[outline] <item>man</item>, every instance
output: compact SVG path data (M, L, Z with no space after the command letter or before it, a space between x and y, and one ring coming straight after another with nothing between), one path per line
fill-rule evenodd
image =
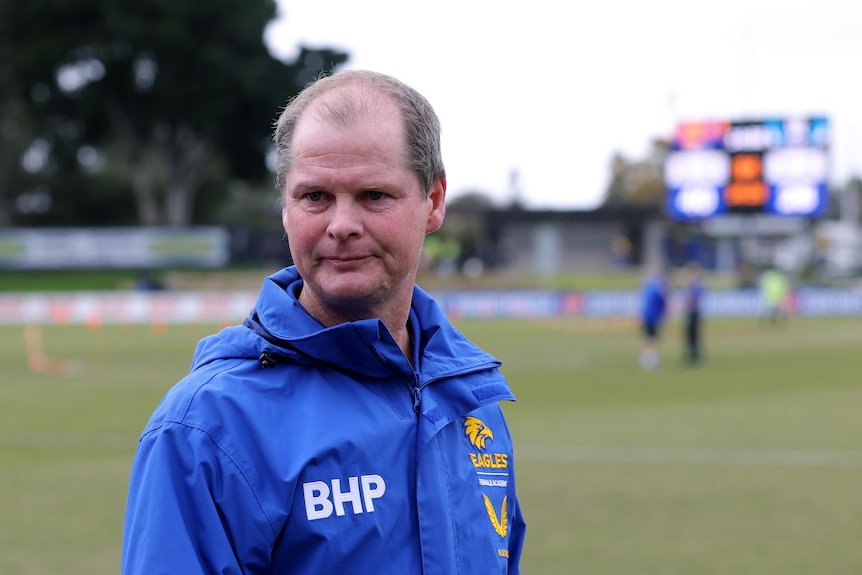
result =
M685 346L686 352L685 361L692 365L697 364L701 358L701 304L704 293L704 287L702 270L698 262L692 261L686 265L685 312Z
M764 303L765 309L765 313L764 320L774 325L787 318L785 307L788 296L790 293L790 283L787 277L782 271L775 267L770 267L763 272L758 280L761 297Z
M276 126L277 184L283 198L283 221L295 265L266 278L255 307L243 326L232 326L199 342L189 375L168 392L143 432L132 469L123 543L122 573L233 574L518 573L525 526L516 494L511 438L498 402L514 399L494 358L477 348L452 326L436 303L415 284L424 235L440 228L445 212L446 177L440 153L439 123L433 109L421 95L389 76L350 70L316 81L286 107Z
M658 367L660 360L658 349L658 343L661 327L666 313L669 285L664 269L650 276L644 281L641 291L641 309L642 345L639 361L642 368L646 370L652 370Z

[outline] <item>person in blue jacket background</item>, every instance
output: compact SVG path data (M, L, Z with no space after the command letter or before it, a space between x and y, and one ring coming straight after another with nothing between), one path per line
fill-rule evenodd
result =
M265 278L255 306L243 324L229 327L198 342L189 374L167 392L143 430L131 471L123 535L122 574L395 574L517 574L526 528L516 491L513 443L499 403L515 399L499 369L501 363L459 333L432 298L415 284L423 239L441 226L445 212L446 177L440 150L440 128L436 114L423 96L394 78L369 71L343 71L314 82L283 110L275 129L277 185L283 199L282 217L294 264Z
M641 289L641 312L642 346L639 359L639 363L643 369L650 370L657 368L660 362L660 358L658 346L661 328L667 311L669 294L669 282L663 267L645 279Z

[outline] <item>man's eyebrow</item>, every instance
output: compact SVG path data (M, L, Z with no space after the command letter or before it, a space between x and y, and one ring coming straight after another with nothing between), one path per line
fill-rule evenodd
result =
M320 190L322 186L318 183L314 181L301 181L290 187L294 191L302 192L311 191L315 191Z
M327 189L327 185L316 180L301 180L290 186L290 189L297 192L318 191ZM385 191L390 189L394 186L386 181L376 180L370 180L367 182L357 182L351 187L357 190L364 190Z

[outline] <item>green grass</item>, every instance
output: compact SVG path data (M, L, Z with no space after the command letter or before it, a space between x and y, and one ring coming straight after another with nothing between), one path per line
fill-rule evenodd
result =
M615 320L460 321L462 330L500 359L519 401L505 406L516 441L518 483L528 527L522 572L532 575L769 575L853 574L862 572L862 417L862 319L797 319L775 330L751 320L713 320L706 323L706 363L694 369L680 364L679 325L668 324L662 345L663 365L652 373L637 368L638 334L632 324ZM160 335L145 327L66 327L42 328L44 350L57 374L38 373L28 368L24 327L0 327L0 573L7 575L98 575L118 572L125 491L137 435L159 398L187 369L194 343L214 326L173 326Z
M3 272L0 278L0 292L67 291L90 290L110 290L133 285L137 272L133 270L68 271L62 270L17 270Z

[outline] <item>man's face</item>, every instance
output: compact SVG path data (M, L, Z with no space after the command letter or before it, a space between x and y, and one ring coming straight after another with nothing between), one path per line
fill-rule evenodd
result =
M321 120L316 114L307 112L299 121L293 138L293 164L285 179L283 221L294 261L305 283L300 300L313 315L357 319L381 316L391 306L409 306L424 236L440 227L444 216L445 181L436 184L425 199L417 176L405 166L403 147L403 129L395 106L387 103L385 112L367 116L349 127L337 127Z

